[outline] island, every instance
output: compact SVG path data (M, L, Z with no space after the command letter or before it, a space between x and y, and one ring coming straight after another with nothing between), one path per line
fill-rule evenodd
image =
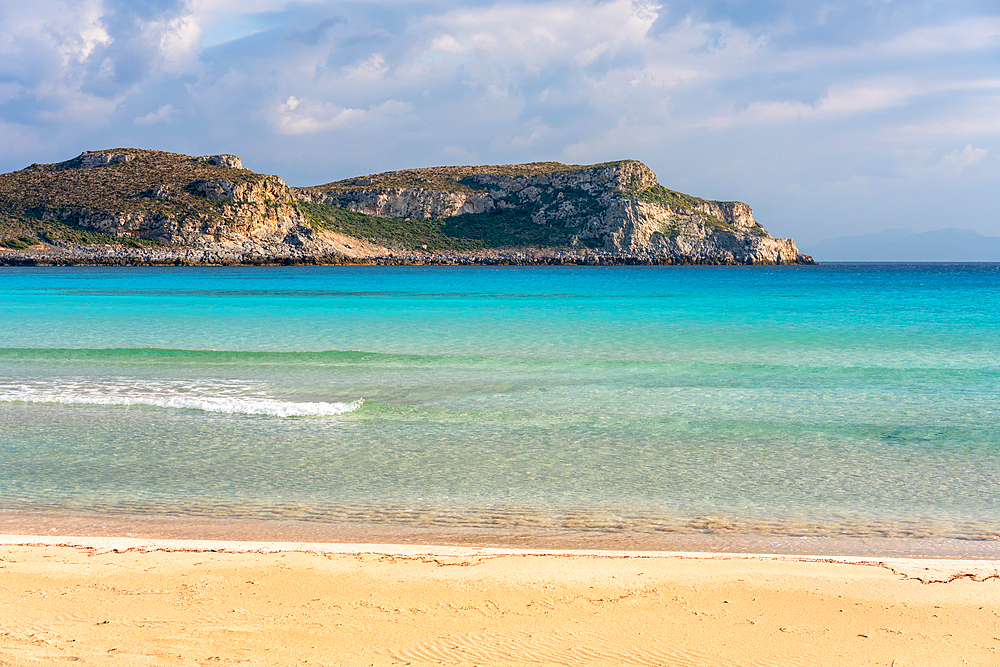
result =
M61 163L37 164L0 176L0 265L103 265L107 266L375 264L384 265L682 264L745 265L813 264L812 257L799 253L792 239L771 238L745 203L704 200L663 187L649 167L633 159L590 165L569 165L553 162L507 165L436 167L392 171L307 187L289 187L282 178L246 170L236 155L193 156L150 150L122 148L84 153Z

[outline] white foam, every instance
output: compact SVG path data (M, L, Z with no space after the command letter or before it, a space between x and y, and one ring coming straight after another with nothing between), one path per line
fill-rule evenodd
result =
M207 387L185 387L186 391L179 391L177 386L160 386L158 391L149 391L149 387L137 386L129 388L116 383L103 386L87 387L75 382L67 382L58 387L46 386L30 383L0 387L0 402L16 402L123 406L140 405L172 409L184 409L231 414L264 415L282 417L339 415L355 411L363 405L364 399L348 402L302 402L286 401L260 396L243 396L225 395L226 391L209 393L204 391Z

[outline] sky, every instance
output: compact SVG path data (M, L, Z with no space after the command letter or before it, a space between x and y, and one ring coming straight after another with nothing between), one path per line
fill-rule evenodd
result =
M0 0L0 172L69 159L84 151L131 146L196 155L234 153L255 171L281 175L290 185L312 185L394 169L441 165L517 163L552 160L580 165L632 157L650 166L666 187L706 198L745 201L772 235L795 238L801 247L826 238L908 228L918 232L957 226L1000 237L1000 1L784 0L679 2L526 0L521 2L427 0L346 2L263 0Z

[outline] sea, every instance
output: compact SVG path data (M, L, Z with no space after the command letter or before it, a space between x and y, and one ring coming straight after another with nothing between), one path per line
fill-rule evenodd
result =
M750 552L1000 558L1000 264L862 264L830 263L817 266L413 267L0 268L0 532L503 546L527 548Z

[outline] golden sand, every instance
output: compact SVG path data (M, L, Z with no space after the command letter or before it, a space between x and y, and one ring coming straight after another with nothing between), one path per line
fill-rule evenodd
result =
M483 665L846 666L861 665L909 666L1000 665L1000 563L993 561L943 561L844 559L696 554L499 551L492 549L371 545L314 545L0 536L0 665Z

